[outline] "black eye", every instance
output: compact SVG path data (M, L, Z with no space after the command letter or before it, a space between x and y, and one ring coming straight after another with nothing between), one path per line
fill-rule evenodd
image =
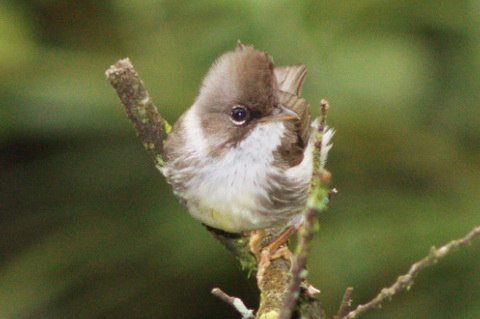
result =
M234 124L239 125L240 125L244 124L247 120L249 116L249 112L248 109L242 106L235 106L232 110L230 117Z

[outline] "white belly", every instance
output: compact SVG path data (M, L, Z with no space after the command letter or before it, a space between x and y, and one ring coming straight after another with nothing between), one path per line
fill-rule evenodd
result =
M270 227L271 218L264 218L258 211L258 205L261 205L262 200L268 200L269 184L267 180L268 176L274 175L279 173L277 169L272 168L273 153L281 142L284 126L280 121L257 126L241 143L227 152L225 156L219 158L203 157L201 166L187 185L187 193L185 197L189 211L192 215L209 226L231 232L235 232Z

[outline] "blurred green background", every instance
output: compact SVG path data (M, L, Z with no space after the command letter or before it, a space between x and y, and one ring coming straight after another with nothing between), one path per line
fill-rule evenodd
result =
M209 294L214 285L242 298L250 308L256 308L258 295L254 281L246 279L237 263L179 204L143 149L103 73L115 60L129 56L140 73L156 104L171 123L194 101L202 78L213 61L225 51L233 49L238 39L271 53L277 65L304 63L309 69L304 95L314 107L322 97L332 104L329 121L337 131L328 165L339 193L323 216L309 264L311 282L322 291L320 296L329 315L335 314L346 287L355 286L354 302L366 302L428 252L429 247L461 236L480 222L480 2L473 0L375 1L294 1L276 0L254 1L94 0L72 1L46 0L3 0L0 4L0 254L0 319L74 318L239 318L230 307ZM421 274L410 292L398 296L364 318L480 318L480 244L477 240L471 247L461 250Z

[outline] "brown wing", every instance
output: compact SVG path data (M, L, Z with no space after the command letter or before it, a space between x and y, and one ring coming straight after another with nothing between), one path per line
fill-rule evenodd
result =
M296 65L292 66L275 67L274 71L279 87L279 102L286 107L294 111L299 115L300 119L299 123L297 123L298 133L301 139L301 143L306 146L310 133L310 126L311 118L309 110L309 104L302 98L300 96L302 88L306 75L306 69L304 65Z
M296 65L292 66L288 66L276 67L274 70L277 81L279 85L279 90L287 92L295 95L300 96L302 88L306 75L306 69L304 65Z
M286 92L280 91L278 97L279 95L279 102L284 106L289 109L294 111L299 115L300 119L296 124L298 134L301 140L301 145L306 146L310 134L310 130L311 118L309 110L309 105L306 100L295 95Z

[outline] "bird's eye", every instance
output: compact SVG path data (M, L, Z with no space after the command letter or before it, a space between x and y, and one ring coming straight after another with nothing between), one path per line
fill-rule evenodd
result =
M235 125L241 125L245 124L249 117L249 113L248 109L242 106L235 106L232 110L230 117L232 121Z

